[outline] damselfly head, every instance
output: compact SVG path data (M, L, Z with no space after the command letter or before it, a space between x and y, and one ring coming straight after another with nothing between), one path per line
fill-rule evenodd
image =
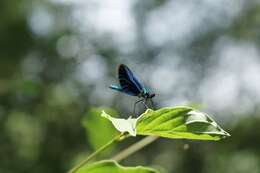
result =
M149 99L150 98L156 97L154 96L157 94L153 93L149 95Z
M148 98L153 98L155 95L155 93L150 94L150 92L149 94L148 92L144 94L143 97Z

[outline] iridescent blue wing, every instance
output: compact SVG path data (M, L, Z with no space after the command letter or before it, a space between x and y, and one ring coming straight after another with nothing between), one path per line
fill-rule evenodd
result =
M110 88L117 91L125 93L132 96L136 96L136 94L132 92L124 90L120 87L116 85L110 85L110 87L108 88Z
M131 71L126 65L122 64L120 66L119 64L118 75L119 81L121 88L122 92L126 93L126 94L135 96L139 95L142 91L144 87L143 86L135 77Z

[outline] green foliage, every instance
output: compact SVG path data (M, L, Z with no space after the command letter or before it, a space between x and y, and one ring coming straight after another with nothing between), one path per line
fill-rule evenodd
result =
M140 135L148 135L164 137L175 139L186 139L209 140L218 140L225 137L231 136L226 132L211 118L207 114L186 106L180 106L178 107L170 107L162 108L158 110L154 111L149 109L139 117L135 119L134 118L130 118L126 120L114 118L103 112L101 116L108 118L112 122L116 129L122 132L129 132L130 135L135 136L135 134Z
M76 166L69 172L72 173L76 172L81 173L94 173L109 172L113 173L150 172L157 172L153 170L144 169L140 167L130 168L124 168L120 166L115 162L108 161L104 161L81 167L94 157L113 144L114 142L122 140L129 135L123 132L128 132L130 136L142 135L164 137L174 139L185 139L208 140L218 140L225 137L231 136L226 132L211 118L205 113L199 111L193 108L186 106L178 106L176 107L166 107L155 111L148 108L145 113L141 114L138 118L134 118L130 117L128 119L114 118L108 114L103 110L101 116L106 118L111 121L115 128L122 133L113 139L93 153L86 159L77 166ZM97 119L97 115L102 111L99 109L92 109L89 114L93 116L92 121L84 120L86 129L90 130L97 129L92 125L96 124ZM92 132L94 137L99 136L94 132ZM146 143L139 144L143 146L149 144L145 142ZM131 154L130 149L124 153L130 152ZM124 157L128 157L127 153ZM136 151L141 148L136 148Z
M108 161L103 161L97 162L90 164L87 165L79 169L76 173L159 173L159 172L153 169L145 167L140 166L134 167L124 167L120 165L116 162L115 161L111 161L107 160Z
M101 111L104 109L98 108L90 108L89 110L83 118L82 121L82 125L85 127L87 136L88 136L89 141L94 150L96 150L106 143L110 140L112 139L110 138L114 136L119 133L113 128L112 124L104 119L101 119L100 117ZM105 110L110 113L110 114L115 115L115 112L113 110L106 108Z

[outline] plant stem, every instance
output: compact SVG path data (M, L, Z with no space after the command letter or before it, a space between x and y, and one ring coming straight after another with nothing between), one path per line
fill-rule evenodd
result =
M119 162L120 161L126 158L130 155L141 149L146 146L158 139L160 137L154 136L149 136L147 137L146 137L138 142L134 144L122 151L118 154L111 158L111 159Z
M127 137L129 136L125 133L121 133L120 135L115 136L112 140L107 143L91 154L84 160L67 172L69 173L73 173L77 171L77 170L83 166L88 162L97 156L98 154L106 149L114 143L122 140L126 138Z

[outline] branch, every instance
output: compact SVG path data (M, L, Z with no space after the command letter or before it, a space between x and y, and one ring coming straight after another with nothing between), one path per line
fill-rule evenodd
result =
M130 155L134 153L148 145L158 139L160 137L154 136L149 136L147 137L146 137L138 142L134 144L122 151L118 154L111 158L111 159L119 162L120 161L126 158Z
M83 166L88 162L94 158L100 153L106 149L113 144L113 143L118 142L126 138L127 137L129 136L125 133L121 133L121 134L116 136L110 141L101 147L90 155L84 160L67 172L69 173L73 173L77 171L77 170Z

